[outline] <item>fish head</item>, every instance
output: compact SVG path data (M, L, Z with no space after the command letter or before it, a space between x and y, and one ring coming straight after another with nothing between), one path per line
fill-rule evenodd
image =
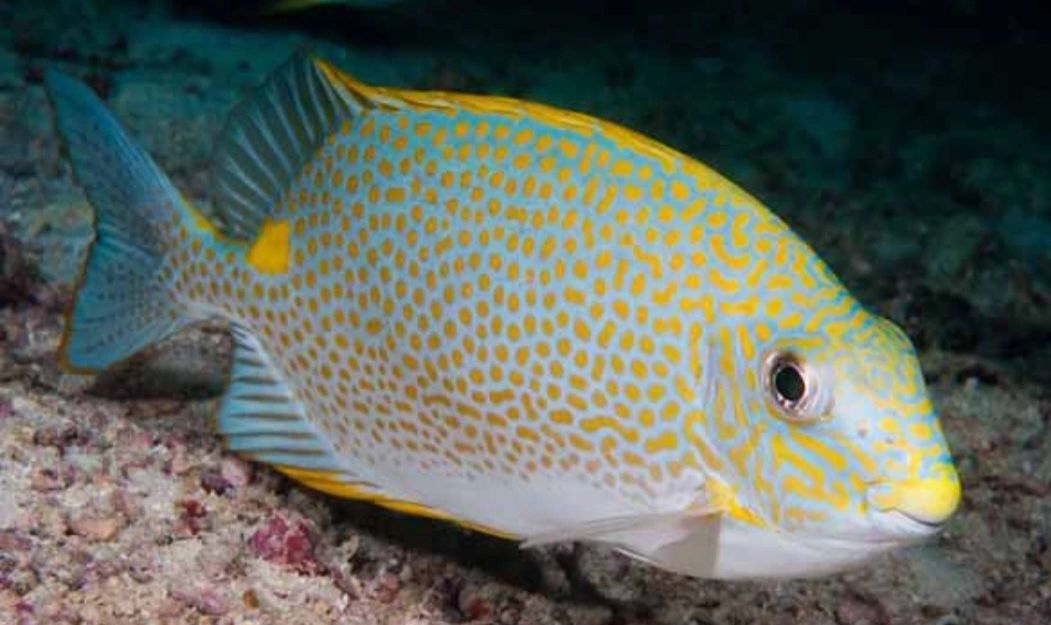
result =
M819 420L827 420L830 441L839 441L847 462L836 475L848 487L853 505L847 511L855 516L862 537L893 542L909 542L929 536L941 529L957 509L962 491L950 451L928 393L916 351L905 333L891 321L863 312L859 329L828 339L824 350L816 355L815 374L822 379L816 383L829 389Z
M738 391L748 419L746 457L742 460L729 457L722 476L736 495L718 541L727 558L712 571L719 577L789 577L825 574L858 565L889 549L913 543L936 534L954 513L960 500L960 485L950 453L928 394L916 352L904 332L888 320L874 316L849 299L847 323L802 324L791 331L772 336L755 350L752 382Z

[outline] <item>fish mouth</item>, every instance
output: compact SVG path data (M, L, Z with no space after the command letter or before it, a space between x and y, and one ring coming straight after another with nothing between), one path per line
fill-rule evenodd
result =
M871 484L867 494L868 503L876 510L888 514L895 514L917 526L933 530L942 528L955 512L959 505L961 496L959 481L954 471L935 477L883 482Z
M933 521L917 517L901 510L894 510L893 512L905 517L910 521L916 524L933 532L941 531L947 524L947 520Z
M955 471L945 471L935 476L870 483L866 496L873 523L878 529L879 533L895 542L910 543L924 540L941 532L956 511L960 502L960 486Z
M932 520L922 518L900 509L890 510L889 513L898 515L904 518L910 523L914 524L923 531L934 533L940 532L947 524L947 519L939 520Z
M892 542L910 543L927 539L941 532L946 527L946 521L932 521L918 517L897 509L876 512L874 516L876 524L880 529L881 534L894 537Z

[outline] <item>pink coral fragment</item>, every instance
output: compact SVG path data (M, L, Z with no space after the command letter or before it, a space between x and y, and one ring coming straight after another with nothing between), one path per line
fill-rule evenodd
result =
M248 539L248 544L255 553L267 561L291 567L300 572L309 573L317 572L320 567L314 556L310 530L306 522L299 518L290 518L283 514L279 513L274 515Z

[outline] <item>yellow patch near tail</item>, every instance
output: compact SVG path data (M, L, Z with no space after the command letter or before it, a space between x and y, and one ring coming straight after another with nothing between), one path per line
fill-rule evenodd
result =
M290 254L290 227L287 221L277 221L266 218L263 222L259 235L248 250L246 257L247 263L261 273L268 274L280 274L288 271Z
M346 483L334 472L303 469L285 465L272 465L276 469L294 480L314 489L339 498L366 501L399 512L454 523L478 532L513 541L518 537L491 528L462 520L435 509L413 502L389 498L364 486Z

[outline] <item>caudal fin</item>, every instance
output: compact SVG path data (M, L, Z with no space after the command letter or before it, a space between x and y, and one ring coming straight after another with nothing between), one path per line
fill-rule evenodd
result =
M65 143L75 174L95 211L95 238L82 273L75 301L68 315L59 357L66 369L79 372L97 371L126 358L151 343L159 341L192 320L160 276L163 259L176 225L189 209L174 186L139 146L132 140L88 87L58 71L47 71L44 84L54 110L56 126Z

